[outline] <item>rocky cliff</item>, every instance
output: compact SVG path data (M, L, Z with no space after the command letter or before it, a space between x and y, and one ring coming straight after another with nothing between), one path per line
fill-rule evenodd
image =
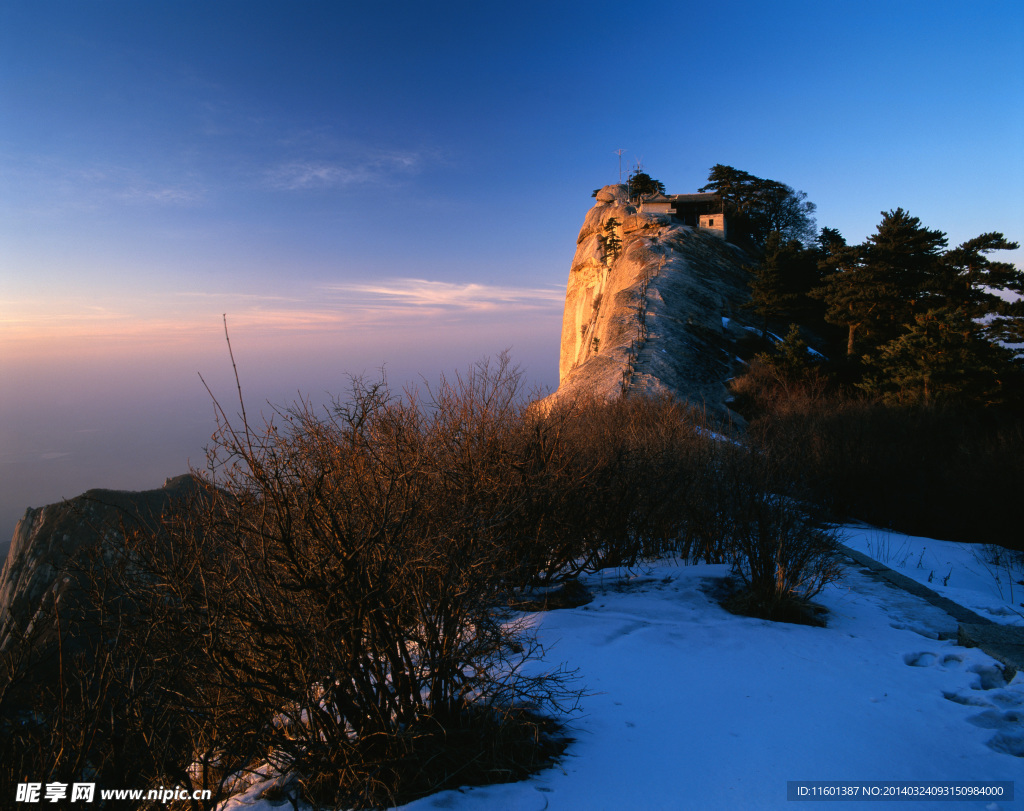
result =
M133 492L96 489L66 501L27 511L16 527L11 547L0 577L0 653L6 650L14 637L40 632L36 625L41 617L50 616L54 605L71 608L75 592L81 588L80 578L88 576L85 565L103 565L104 560L123 551L124 530L141 525L152 525L174 501L187 498L198 489L198 480L187 474L166 481L161 489Z
M611 185L601 189L582 226L568 280L560 348L560 385L548 401L590 393L604 397L640 393L670 392L707 411L710 416L729 419L727 382L739 365L732 347L743 331L741 305L749 299L748 276L742 265L753 262L744 252L715 233L682 224L669 215L645 213L628 202L625 185Z
M740 366L733 344L744 333L742 304L750 298L744 266L752 260L719 234L684 225L669 215L646 213L628 202L625 186L615 185L601 189L581 228L567 286L560 351L560 386L547 402L567 397L669 392L705 409L712 418L736 419L728 410L726 382ZM75 588L67 564L82 550L99 542L99 556L116 553L123 523L152 523L174 499L186 497L197 484L190 476L179 476L158 490L135 493L95 489L67 502L29 510L19 523L0 580L0 653L6 648L12 633L26 633L44 607L49 610Z

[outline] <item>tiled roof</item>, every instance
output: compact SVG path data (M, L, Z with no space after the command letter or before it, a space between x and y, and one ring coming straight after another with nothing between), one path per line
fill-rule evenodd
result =
M671 195L667 198L672 202L687 203L710 202L716 202L720 200L720 196L715 193L694 193L692 194L685 194Z

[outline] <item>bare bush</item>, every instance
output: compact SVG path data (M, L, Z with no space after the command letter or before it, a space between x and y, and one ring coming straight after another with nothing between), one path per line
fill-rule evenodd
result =
M774 620L798 621L809 617L807 603L826 586L841 578L838 531L826 523L820 509L811 503L794 500L797 493L789 480L770 457L744 448L734 450L724 468L731 493L727 510L734 569L744 584L744 592L731 604L743 613Z
M563 559L564 571L571 573L631 565L671 552L689 562L732 563L743 583L743 612L774 619L788 619L839 575L836 533L823 522L821 511L805 500L806 489L789 467L764 447L751 447L712 431L699 413L668 397L576 402L565 424L563 453L572 459L579 478L567 486L579 508L573 517L583 534L577 540L575 560Z
M55 575L54 583L28 625L13 632L0 658L0 780L4 796L13 797L15 784L22 782L91 782L109 786L185 785L193 747L181 715L180 692L202 674L202 664L186 646L162 647L157 640L171 606L142 604L147 594L139 586L139 568L121 543L125 535L140 531L137 525L102 526L94 542L82 544Z
M526 502L516 449L522 441L519 374L503 360L495 367L481 365L451 383L444 381L426 403L392 397L385 384L354 383L349 400L319 413L307 402L278 413L257 432L243 414L237 429L223 413L210 458L206 505L164 525L170 554L151 557L156 597L178 608L179 622L166 625L169 645L180 639L202 648L211 668L196 690L192 716L206 719L194 769L198 782L220 781L264 766L298 775L305 796L318 803L368 805L392 802L449 785L520 775L537 764L537 710L573 702L563 671L527 677L521 667L539 652L526 627L496 610L498 599L519 575L508 552L518 547ZM460 749L470 760L454 764L451 755Z
M577 556L571 571L591 571L610 566L632 566L644 559L677 550L686 529L686 507L691 493L705 474L700 463L708 437L699 414L671 397L630 397L608 401L586 400L574 404L564 437L566 455L573 459L579 477L570 485L575 503L582 506L575 520L583 532Z
M581 562L585 568L630 565L672 551L689 562L732 563L743 583L743 611L768 618L786 620L839 575L836 532L824 523L822 511L806 500L807 490L781 450L741 443L713 431L700 414L669 398L625 398L609 403L586 403L571 439L587 462L594 498L588 519L590 531Z
M527 664L543 652L522 620L504 610L522 590L607 567L628 567L670 552L688 561L733 562L745 583L746 610L773 618L812 596L836 574L833 536L802 502L799 484L764 446L751 450L712 432L699 413L668 397L576 401L543 412L528 405L518 372L504 356L418 394L393 395L384 382L353 381L348 398L319 409L303 400L254 426L239 395L240 415L232 420L218 404L218 426L200 486L153 527L122 527L120 552L98 546L81 559L76 597L44 604L19 644L4 652L0 707L4 779L72 779L89 773L111 785L182 785L212 789L213 799L190 806L199 811L268 771L290 777L285 788L321 806L370 806L401 802L447 786L516 779L550 761L564 743L543 711L571 707L578 696L565 669L539 674ZM60 644L69 622L75 622L75 650Z

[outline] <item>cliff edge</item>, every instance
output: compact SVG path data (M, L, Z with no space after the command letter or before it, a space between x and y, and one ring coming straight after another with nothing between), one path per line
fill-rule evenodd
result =
M51 621L53 607L59 604L70 612L81 611L74 603L89 577L88 566L102 566L110 559L124 553L124 529L136 526L154 527L161 516L173 503L187 499L200 490L202 484L190 473L167 480L161 489L137 492L96 489L69 500L34 509L30 507L17 525L10 550L0 575L0 655L15 641L34 632L48 639L50 630L38 627L39 620ZM94 548L96 555L83 555Z
M596 192L596 203L584 219L568 279L561 337L558 390L542 402L589 394L601 397L667 392L707 411L708 415L722 420L737 419L728 409L726 383L740 364L733 350L735 340L743 333L741 305L749 299L748 275L743 266L754 261L720 233L684 224L670 214L648 213L628 200L625 185L610 185Z

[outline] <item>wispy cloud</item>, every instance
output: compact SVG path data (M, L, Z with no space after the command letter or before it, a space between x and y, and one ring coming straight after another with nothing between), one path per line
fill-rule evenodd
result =
M0 153L0 171L7 182L7 191L10 197L19 201L19 205L38 212L91 211L112 204L189 206L201 202L207 197L207 186L197 178L186 173L162 173L149 167L135 167L109 162L96 162L76 165L59 158L43 155L19 156Z
M121 187L115 191L113 196L129 202L145 202L157 204L190 205L201 201L205 195L204 190L197 185L175 185L145 184L136 183Z
M291 191L324 188L340 188L391 181L399 177L415 174L437 157L431 151L355 149L343 156L301 158L282 161L265 172L265 183L274 188Z
M558 317L564 302L564 292L555 288L533 288L467 283L463 284L421 279L397 279L377 284L358 283L330 285L311 291L308 296L292 299L240 297L224 302L230 323L242 328L276 332L334 332L352 330L415 328L478 324L494 324L536 317Z
M80 194L88 190L99 199L105 198L128 202L134 204L146 203L162 205L189 205L201 201L206 195L206 188L194 178L175 179L171 183L153 173L132 167L109 164L69 171L67 175L67 182L78 187L76 191Z
M372 175L364 169L326 162L309 160L284 163L268 171L266 177L268 184L275 188L292 191L314 188L330 188L368 182Z
M338 284L298 290L284 296L270 292L249 294L197 291L128 296L110 293L86 302L79 298L0 300L0 339L27 348L42 342L93 341L116 341L132 345L214 339L221 331L221 314L227 313L230 328L268 336L290 334L324 334L383 329L393 333L399 329L448 328L524 324L535 319L558 319L565 293L556 287L523 287L404 278L375 283Z
M479 311L538 309L549 309L561 307L564 301L564 292L556 287L534 288L468 283L463 284L408 278L381 284L351 284L330 286L328 291L347 297L353 306L412 311Z
M240 293L225 294L221 292L203 291L185 291L174 294L179 298L186 299L204 299L214 301L221 301L227 298L234 302L250 302L254 303L265 302L292 303L300 304L307 300L302 297L293 295L288 296L272 294Z

